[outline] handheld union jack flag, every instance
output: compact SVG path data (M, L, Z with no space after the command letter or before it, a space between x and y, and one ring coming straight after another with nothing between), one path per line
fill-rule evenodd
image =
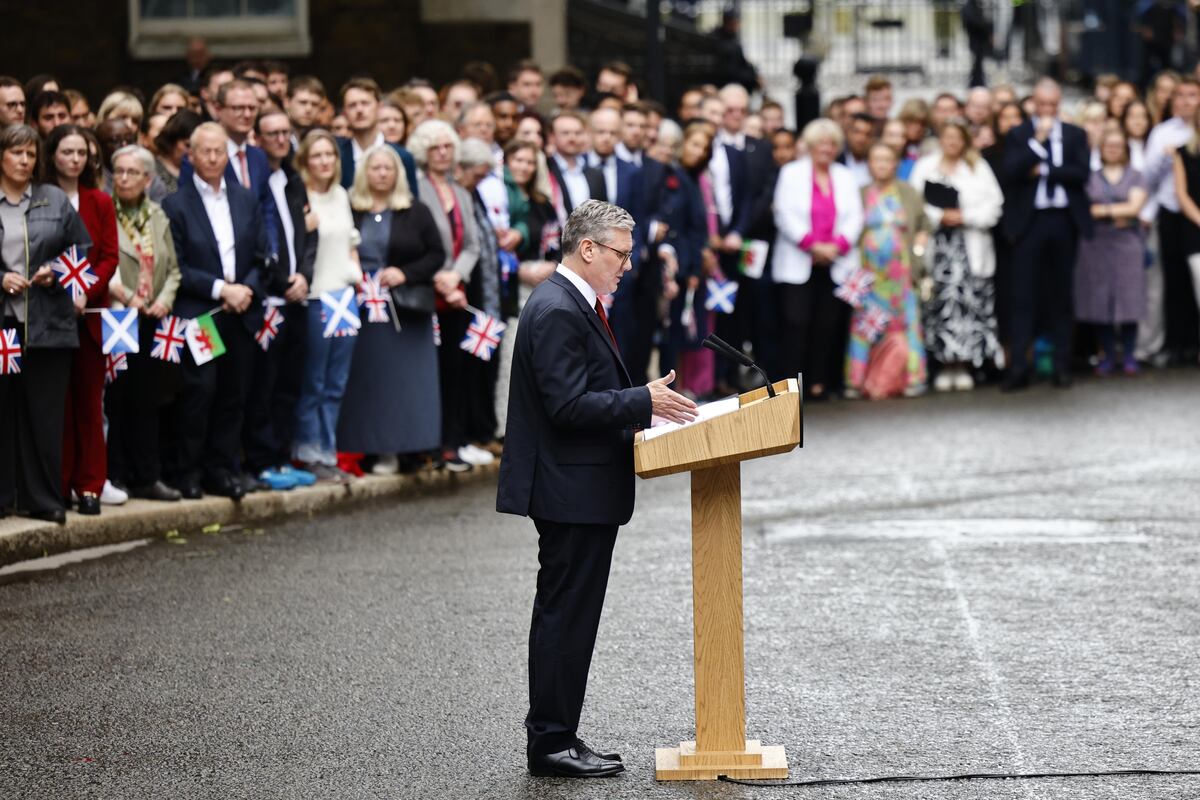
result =
M853 273L839 286L834 290L834 296L856 309L861 308L867 296L870 292L875 277L872 272L860 268Z
M738 289L736 281L711 277L706 280L707 294L704 305L707 310L714 311L725 314L730 314L734 313Z
M856 313L853 325L854 334L869 341L873 342L887 327L891 319L891 314L880 306L871 304L867 308Z
M123 352L107 355L105 361L105 384L107 385L116 380L120 373L128 369L127 353Z
M172 363L181 363L182 349L186 342L185 331L187 321L175 316L164 316L154 334L154 340L151 352L151 357Z
M15 328L0 329L0 375L16 374L21 372L20 363L22 352L19 338Z
M476 311L472 320L467 329L466 334L460 345L461 349L485 361L489 361L500 342L501 337L507 326L495 318L481 311Z
M58 276L59 283L71 293L73 299L85 294L87 290L96 284L98 278L91 270L91 266L86 256L79 252L79 248L73 245L49 263L53 270Z
M284 318L278 306L270 306L264 315L261 327L255 334L255 339L263 351L267 351L271 343L278 334L281 326L284 322Z
M379 278L379 269L365 274L359 288L357 298L360 306L367 308L367 322L372 323L388 322L387 301L385 294L386 290L381 286Z

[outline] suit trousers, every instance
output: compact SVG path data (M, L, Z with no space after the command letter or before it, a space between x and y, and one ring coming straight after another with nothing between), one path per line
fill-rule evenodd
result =
M1160 209L1158 214L1159 240L1163 277L1163 291L1165 326L1165 348L1174 355L1187 351L1195 351L1200 343L1200 321L1184 239L1191 224L1181 213Z
M224 354L203 365L196 366L189 351L184 354L181 398L178 406L180 415L179 474L182 479L216 480L238 474L245 402L256 343L244 326L240 315L223 312L213 318L226 349Z
M84 315L79 324L80 347L73 354L70 379L65 400L62 465L62 489L65 499L73 489L78 493L88 492L98 494L102 491L107 475L107 466L102 399L104 387L105 357L99 344L88 329L89 324L99 325L98 315Z
M837 388L844 377L844 364L848 341L850 307L833 295L834 285L829 267L815 266L807 283L801 284L774 283L777 299L780 330L779 375L794 376L801 372L806 389L819 385L829 391Z
M454 451L468 443L469 393L473 387L467 373L474 371L474 365L468 362L479 360L459 347L473 316L468 312L460 310L447 310L438 314L442 344L438 348L438 364L441 394L442 438L444 449Z
M530 707L525 722L528 735L527 752L533 756L558 752L574 745L586 689L587 679L605 595L618 526L561 523L534 519L539 535L539 567L529 640L529 664Z
M1069 372L1071 359L1071 336L1074 322L1073 305L1073 274L1078 245L1078 234L1067 209L1044 209L1034 211L1028 229L1014 245L1008 280L1010 293L1008 330L1011 344L1009 375L1021 377L1027 374L1029 367L1028 359L1040 308L1043 314L1044 326L1054 345L1055 370L1060 373Z
M113 480L127 487L139 488L148 487L162 477L160 454L160 418L170 377L180 369L180 365L150 357L159 320L144 316L139 319L139 353L127 356L127 369L106 389L104 403L108 421L108 472Z
M64 508L62 481L62 438L65 402L74 350L61 348L23 349L20 373L0 376L0 509L16 508L25 511L44 511ZM14 322L3 327L18 327Z
M265 351L255 342L253 358L253 372L245 410L244 438L245 470L254 474L289 463L296 426L296 409L306 354L308 308L299 304L289 304L280 307L284 320L276 336Z

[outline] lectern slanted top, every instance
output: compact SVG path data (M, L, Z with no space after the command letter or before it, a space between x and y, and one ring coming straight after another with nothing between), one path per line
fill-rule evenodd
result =
M773 384L777 396L769 397L765 387L740 396L735 410L651 438L640 432L634 446L635 471L644 479L688 471L692 472L691 494L693 557L694 649L696 700L696 740L656 750L656 778L660 780L714 780L720 775L743 778L784 778L789 773L783 746L762 746L758 740L746 740L742 592L740 461L787 452L802 444L802 395L798 378Z

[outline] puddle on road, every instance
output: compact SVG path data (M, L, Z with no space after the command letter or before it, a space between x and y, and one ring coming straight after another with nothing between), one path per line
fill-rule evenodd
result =
M152 539L147 538L111 545L107 545L81 549L57 555L28 560L0 567L0 579L11 576L27 576L32 573L51 571L67 565L93 560L119 553L127 552L151 543Z
M799 520L785 520L765 522L757 526L768 543L808 539L934 539L970 543L1052 543L1061 544L1142 543L1151 541L1143 526L1133 522L1077 519L1009 518L950 519L937 519Z

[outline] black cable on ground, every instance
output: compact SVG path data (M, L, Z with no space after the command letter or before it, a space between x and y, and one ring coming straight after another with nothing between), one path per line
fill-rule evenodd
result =
M741 779L719 776L718 780L739 785L765 788L782 787L812 787L842 785L856 785L895 782L941 782L975 780L1053 779L1058 778L1147 776L1200 776L1200 770L1177 770L1131 769L1124 770L1081 772L1007 773L976 773L936 776L907 776L903 775L860 778L838 778L797 781L773 782Z

